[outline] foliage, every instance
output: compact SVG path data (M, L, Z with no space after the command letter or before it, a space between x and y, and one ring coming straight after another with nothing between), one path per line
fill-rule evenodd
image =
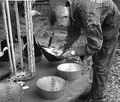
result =
M62 41L63 41L67 33L65 33L67 32L59 29L52 29L50 26L47 18L43 16L36 16L34 17L33 18L34 35L36 37L36 41L37 39L41 45L47 46L48 44L49 39L52 33L53 33L54 31L55 35L53 39L52 44L54 43L58 44ZM114 59L114 62L111 69L108 81L106 90L104 91L104 95L106 96L105 100L107 100L104 102L120 102L120 56L118 55L116 55ZM83 64L84 68L87 68L85 69L84 69L84 73L88 74L90 77L91 83L92 81L92 73L93 73L91 65L92 65L92 60L91 58L87 59L86 59L84 63L82 63L79 57L73 57L75 58L71 58L73 59L79 63ZM86 38L85 36L81 36L73 45L72 48L74 48L78 46L84 45L86 42ZM20 18L21 30L21 32L22 36L26 35L25 26L25 20L24 18ZM5 39L5 35L3 30L4 28L1 22L0 24L0 41L3 40L4 37ZM17 45L16 48L19 53L19 49Z

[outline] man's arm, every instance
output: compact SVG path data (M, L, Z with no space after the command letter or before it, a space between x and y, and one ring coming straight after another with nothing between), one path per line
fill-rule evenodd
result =
M103 36L101 27L99 14L91 12L89 12L89 14L87 16L87 42L88 42L84 47L82 46L77 48L76 51L76 55L88 55L86 56L92 55L98 52L98 50L99 52L101 48L103 43Z
M93 55L98 52L99 52L102 46L103 42L103 37L100 21L100 19L98 15L95 14L97 13L89 13L87 16L87 30L86 28L87 32L86 31L87 35L87 44L84 46L78 46L78 47L74 49L74 54L71 53L71 51L68 51L63 54L64 57L68 57L72 55L73 56L83 56L90 57L88 56ZM72 40L72 38L73 36L68 37L70 36L67 37L70 38L66 40L68 41L69 43L71 39L72 42L69 44L69 45L73 43L75 41L74 39ZM76 36L75 38L77 38ZM77 36L77 33L76 34Z
M71 24L68 28L67 33L68 31L68 34L65 39L66 44L64 46L64 51L65 51L71 47L74 42L78 39L81 34L81 29L72 25Z

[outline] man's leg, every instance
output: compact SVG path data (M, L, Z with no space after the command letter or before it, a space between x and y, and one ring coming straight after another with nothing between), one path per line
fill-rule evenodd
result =
M94 100L98 100L102 99L103 93L104 89L105 90L108 79L108 77L113 61L116 47L117 43L118 39L117 41L118 38L115 38L113 39L109 42L104 42L102 47L99 53L95 54L93 57L93 72L94 70L93 76L93 80L92 87L90 92L90 96L88 96ZM98 101L85 101L88 102L100 102Z

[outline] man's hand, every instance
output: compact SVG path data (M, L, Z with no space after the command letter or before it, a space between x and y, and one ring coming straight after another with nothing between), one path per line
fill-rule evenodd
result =
M65 58L73 56L75 56L75 50L69 50L71 51L67 51L62 54L63 57Z
M67 51L65 52L61 55L65 58L71 57L72 55L71 56L71 51Z
M57 56L61 56L63 54L63 50L61 49L54 49L53 47L52 52Z

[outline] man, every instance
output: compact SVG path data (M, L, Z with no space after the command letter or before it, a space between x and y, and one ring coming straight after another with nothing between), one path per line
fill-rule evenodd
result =
M108 79L108 75L110 71L114 57L116 45L118 40L118 32L120 24L120 13L117 7L113 2L112 0L68 0L65 6L59 5L51 8L50 15L49 19L52 26L53 25L67 27L68 29L68 35L67 35L65 40L63 46L56 47L54 51L58 51L56 52L62 51L62 53L63 57L76 56L84 56L88 57L88 56L92 55L93 63L93 72L94 70L93 77L93 81L91 90L88 98L85 102L102 102L103 94ZM74 42L78 39L81 34L81 28L85 29L87 33L87 39L88 43L84 46L80 46L75 49L71 51L67 51Z

